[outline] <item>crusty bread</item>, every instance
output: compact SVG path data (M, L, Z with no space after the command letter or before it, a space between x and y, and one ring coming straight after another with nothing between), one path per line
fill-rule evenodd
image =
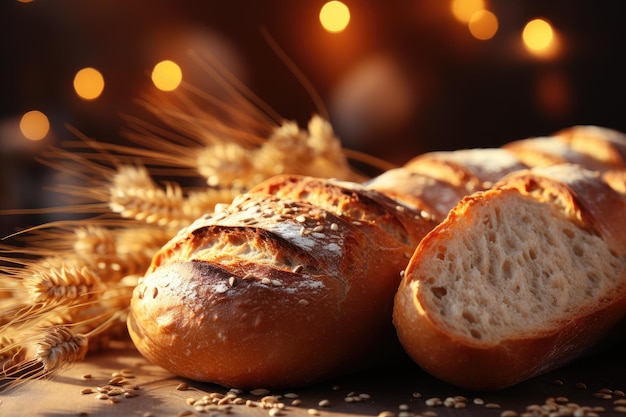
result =
M509 173L526 168L517 158L514 154L504 149L495 148L483 149L477 148L452 151L431 152L414 157L401 167L387 171L367 183L368 188L382 192L396 199L430 214L439 221L443 220L451 209L465 196L477 191L481 191L491 187L493 183Z
M599 340L601 335L626 308L613 302L623 294L624 258L624 169L619 160L626 146L624 137L602 129L584 127L560 132L558 137L529 139L501 149L472 149L424 154L361 185L347 182L288 175L271 178L184 229L155 255L151 266L133 294L127 327L138 349L145 357L183 377L237 387L290 387L303 386L387 360L398 346L391 318L408 353L427 370L444 379L470 388L494 388L506 386L568 361ZM588 168L601 170L606 183L580 166L526 170L527 166L577 162ZM609 314L611 319L589 330L587 325L600 314ZM601 146L584 146L585 138L592 136ZM401 285L399 276L411 258ZM514 299L519 283L522 302ZM582 342L571 341L583 330ZM583 305L576 312L572 303ZM550 298L538 297L543 290ZM557 347L565 340L567 348ZM612 285L606 277L616 278Z
M589 169L602 171L619 168L626 168L626 135L620 132L611 129L594 126L584 126L580 125L564 129L550 136L529 138L510 142L504 145L503 148L515 154L517 158L529 167L546 166L568 163L577 164Z
M306 177L282 176L266 181L213 214L203 217L182 231L156 254L149 270L134 291L128 323L130 334L139 351L151 361L183 377L239 388L302 386L354 370L371 366L381 360L388 360L401 351L391 320L394 296L400 281L400 275L418 242L436 224L379 193L354 184Z
M606 183L610 185L613 189L621 194L626 195L626 169L616 169L603 172L603 178Z
M510 175L488 191L476 193L464 199L452 210L447 218L422 240L408 266L396 297L394 312L394 322L405 350L425 370L446 381L470 389L497 389L509 386L564 364L584 354L597 345L626 314L626 239L623 232L626 219L626 200L601 181L600 175L572 165L521 171Z
M599 126L589 125L577 125L558 131L553 135L559 138L575 151L587 155L599 163L599 170L621 168L626 168L626 134L613 129Z

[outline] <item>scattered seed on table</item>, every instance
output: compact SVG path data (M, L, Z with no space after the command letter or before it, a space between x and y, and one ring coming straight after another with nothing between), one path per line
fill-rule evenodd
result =
M432 398L428 398L425 402L426 405L430 407L433 407L442 405L442 401L440 398L436 397L430 397Z
M117 376L108 381L110 385L122 385L126 383L127 382L125 378L120 376Z
M250 395L251 394L255 396L265 396L270 394L270 391L267 389L262 388L258 388L250 391Z

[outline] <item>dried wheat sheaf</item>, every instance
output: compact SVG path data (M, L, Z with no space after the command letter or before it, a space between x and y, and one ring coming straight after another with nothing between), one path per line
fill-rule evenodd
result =
M73 199L62 211L85 216L79 220L57 221L19 232L12 239L21 239L25 245L0 245L0 262L5 265L0 274L0 391L32 379L50 376L59 369L83 358L88 350L105 348L111 339L124 338L126 334L125 321L133 288L149 265L154 253L180 229L205 213L211 213L216 203L226 203L264 179L283 172L358 181L364 179L351 168L347 158L356 155L343 149L326 118L313 116L306 131L293 122L283 120L216 64L205 64L210 76L223 87L226 99L207 94L187 84L175 92L148 97L139 103L155 116L156 124L137 118L127 117L129 145L102 143L75 132L78 140L50 150L44 157L44 162L74 179L78 182L59 186L57 191Z

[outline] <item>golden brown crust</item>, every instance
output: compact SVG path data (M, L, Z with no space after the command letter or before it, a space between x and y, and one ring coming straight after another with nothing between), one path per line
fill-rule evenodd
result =
M503 147L516 155L522 162L531 167L546 166L569 163L580 165L587 169L602 171L626 167L626 135L614 130L595 126L575 126L562 130L549 137L540 137L518 140L507 143Z
M409 161L403 166L386 172L373 179L367 184L368 188L379 191L397 200L405 203L432 215L438 221L442 221L453 207L464 197L474 192L484 190L492 186L494 182L500 179L505 175L518 170L526 168L513 154L503 149L494 148L492 149L467 149L452 151L432 152L417 156Z
M575 151L588 156L599 164L599 170L622 168L626 168L626 135L613 129L590 125L580 125L567 128L557 132L554 135L563 141L569 147Z
M390 199L356 185L308 178L283 177L270 180L216 214L198 220L166 245L154 258L152 266L134 292L129 320L129 331L140 352L150 360L181 376L241 388L302 386L390 359L400 351L390 319L394 295L400 280L400 272L406 265L416 242L435 225ZM331 204L325 208L313 203L318 197Z
M378 191L396 200L423 212L425 217L431 217L440 222L447 214L467 193L467 188L455 186L447 182L439 180L428 175L411 171L402 167L390 170L372 180L366 186L370 189Z
M404 168L412 172L420 173L465 190L465 195L490 188L493 184L507 174L527 168L514 154L505 149L499 148L476 148L451 151L432 152L417 156L405 164Z
M622 195L626 197L626 169L615 169L607 171L602 174L604 181L616 191Z

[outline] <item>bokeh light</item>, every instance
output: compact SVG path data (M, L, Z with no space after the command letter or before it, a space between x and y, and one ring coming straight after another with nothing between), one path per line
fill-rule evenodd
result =
M480 40L487 40L492 38L496 33L498 29L498 20L494 13L487 10L479 10L473 14L468 23L468 27L472 36Z
M543 19L533 19L526 24L523 30L522 35L523 43L527 49L533 52L540 52L548 50L551 46L554 39L554 32L550 23Z
M319 18L322 25L325 30L331 33L338 33L344 31L350 22L350 10L345 4L339 1L331 1L324 4L320 11Z
M99 97L103 91L105 83L102 74L97 70L90 67L79 70L75 75L73 83L75 91L79 97L85 100L93 100Z
M44 139L50 130L49 120L45 114L37 110L33 110L25 113L21 118L19 126L21 132L26 139L36 141Z
M483 0L452 0L450 6L452 13L457 20L463 23L468 23L474 14L477 12L486 9L485 4Z
M182 83L182 71L179 65L170 60L165 60L156 64L152 72L152 81L157 88L163 91L173 91Z

